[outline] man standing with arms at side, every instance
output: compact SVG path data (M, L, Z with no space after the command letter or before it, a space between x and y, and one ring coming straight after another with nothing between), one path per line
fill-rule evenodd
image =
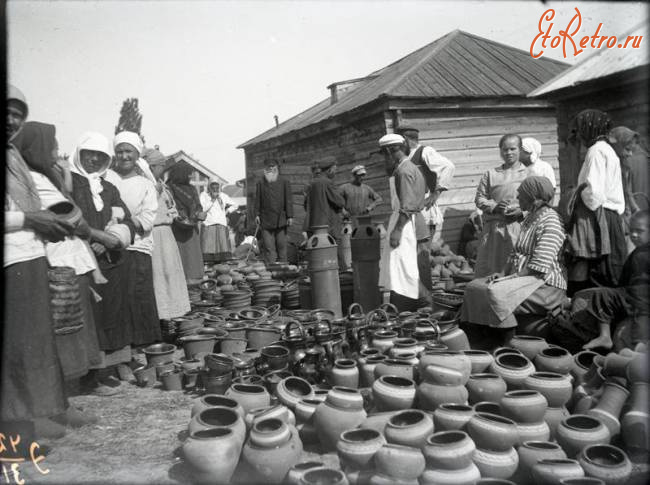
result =
M363 215L371 213L374 208L382 202L382 197L368 185L363 183L366 176L366 168L362 165L357 165L351 171L354 178L352 182L344 184L340 189L342 195L345 201L345 206L342 212L344 217Z
M278 261L287 262L287 227L293 224L293 199L290 182L279 174L279 162L274 159L268 159L263 162L265 166L263 178L258 181L256 188L255 209L255 222L261 229L262 233L264 261L268 264Z

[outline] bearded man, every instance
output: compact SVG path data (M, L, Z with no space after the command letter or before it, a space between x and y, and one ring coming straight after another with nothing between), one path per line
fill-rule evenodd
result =
M264 171L263 176L257 183L254 211L256 224L260 227L263 241L263 256L266 263L287 262L287 227L293 224L293 197L290 182L279 174L279 162L274 159L267 159L264 163Z

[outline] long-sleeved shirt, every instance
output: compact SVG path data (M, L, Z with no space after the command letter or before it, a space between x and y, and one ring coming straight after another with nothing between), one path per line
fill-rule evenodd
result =
M424 207L427 188L425 179L420 169L406 157L396 168L393 173L395 190L400 205L399 211L409 216L415 213L415 231L417 240L421 240L426 238L430 235L428 227L422 214Z
M346 183L340 187L340 191L345 201L345 209L353 216L366 213L366 208L369 212L382 202L382 197L376 192L369 185L363 184L358 185L354 183Z
M127 250L142 252L151 255L153 248L153 240L152 231L158 207L158 194L156 188L152 182L143 176L136 175L124 178L112 170L107 170L106 179L117 187L121 197L130 212L132 220L139 222L142 228L142 234L136 233L133 244L128 247Z
M426 164L430 171L436 174L436 182L437 188L448 190L451 184L455 170L454 164L448 159L436 151L433 147L418 145L409 153L409 159L411 159L417 150L422 147L421 157L422 161Z
M499 202L503 200L508 200L511 205L518 206L517 198L517 189L522 181L528 176L527 168L522 164L518 163L514 167L506 168L503 165L489 170L484 173L478 185L475 200L476 206L484 212L490 215Z
M620 215L624 214L625 206L620 161L613 148L606 142L601 140L597 142L588 149L584 162L578 176L578 186L586 182L587 186L581 193L582 200L589 209L593 211L601 207L615 211Z
M551 182L554 189L557 185L554 171L552 167L548 162L539 159L527 167L529 176L542 176L547 177Z
M269 182L263 178L258 181L256 186L255 205L255 216L259 216L262 229L275 229L287 226L287 218L293 218L293 195L291 191L291 185L289 181L280 174L275 182Z
M309 213L309 221L310 227L321 226L329 226L329 231L335 238L339 238L341 234L341 222L338 214L344 206L345 202L337 187L333 184L332 180L325 175L321 174L315 177L310 186L308 193L309 201L308 205Z
M521 224L521 231L513 249L513 255L514 271L519 271L526 267L545 276L546 284L561 289L567 289L567 280L566 271L559 260L566 234L559 216L556 211L548 207L543 207L538 210L529 214Z
M199 197L203 210L207 212L206 219L202 222L207 226L218 224L223 226L227 226L227 221L226 214L232 212L237 209L232 200L228 195L222 192L218 194L217 198L213 200L211 196L206 192L202 192Z

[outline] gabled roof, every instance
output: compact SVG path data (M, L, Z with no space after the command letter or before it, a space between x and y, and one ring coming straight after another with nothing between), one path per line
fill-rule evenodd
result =
M524 96L532 90L567 68L569 64L549 59L533 59L529 52L461 31L455 30L383 68L368 75L365 81L358 82L358 87L342 93L333 105L328 98L273 128L237 147L242 148L301 129L360 107L381 98L484 98L508 96Z
M625 48L610 48L602 47L569 69L550 80L530 93L528 97L535 97L549 94L625 71L648 65L650 57L647 46L641 43L639 48L631 48L632 42ZM643 36L646 43L648 38L647 20L645 20L617 38L622 45L629 36Z
M221 185L229 183L227 180L221 177L203 165L195 159L182 150L179 151L169 156L169 158L173 158L177 162L183 160L212 181L218 181Z

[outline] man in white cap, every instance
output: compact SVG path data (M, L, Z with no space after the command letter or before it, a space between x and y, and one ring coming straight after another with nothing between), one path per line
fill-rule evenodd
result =
M363 183L367 173L364 165L357 165L351 170L354 180L341 186L340 191L345 201L345 206L342 212L344 217L347 218L351 216L355 216L369 214L378 205L382 202L382 197L368 185Z
M387 173L391 175L390 184L392 213L388 223L389 244L385 245L380 266L380 285L391 292L391 302L401 311L411 311L418 308L418 298L429 296L422 289L418 267L418 244L416 234L416 226L423 224L422 217L426 188L425 180L417 166L408 159L408 147L404 138L396 134L388 134L379 139L379 146L385 158L385 166Z

